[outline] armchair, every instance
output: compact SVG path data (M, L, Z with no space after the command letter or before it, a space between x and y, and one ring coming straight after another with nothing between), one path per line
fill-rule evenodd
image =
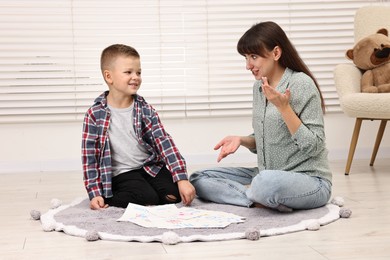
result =
M362 72L352 63L350 64L340 64L335 67L334 74L335 85L339 98L341 107L344 113L350 117L356 118L355 125L352 136L346 166L345 171L345 175L349 175L350 170L358 139L361 125L364 120L381 120L373 150L369 166L373 166L385 129L388 120L390 120L390 93L361 93L360 88L360 83ZM354 38L356 42L366 36L374 33L381 28L386 28L390 31L390 6L366 6L357 10L354 20Z

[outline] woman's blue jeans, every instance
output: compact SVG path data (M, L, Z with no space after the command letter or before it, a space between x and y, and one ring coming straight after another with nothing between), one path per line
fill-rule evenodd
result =
M194 172L190 176L190 181L194 186L199 197L213 202L227 204L249 207L255 202L271 208L276 208L281 205L294 209L308 209L320 207L324 205L329 201L331 194L331 183L327 180L301 173L275 170L264 170L259 173L258 168L232 167L217 167Z

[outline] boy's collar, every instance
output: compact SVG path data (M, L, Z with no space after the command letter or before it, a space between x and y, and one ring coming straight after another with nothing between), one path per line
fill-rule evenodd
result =
M104 92L99 96L95 99L95 103L100 103L104 106L107 106L107 97L109 93L109 90L108 90ZM139 101L143 101L143 97L137 94L135 94L133 95L135 102L136 100Z

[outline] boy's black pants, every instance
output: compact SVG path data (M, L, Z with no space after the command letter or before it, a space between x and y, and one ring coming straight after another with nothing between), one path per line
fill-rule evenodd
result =
M173 203L177 203L181 201L181 199L177 184L173 182L172 175L166 167L163 167L155 177L150 176L143 168L123 173L117 176L112 178L112 185L113 197L109 198L105 198L105 203L111 206L126 208L128 203L132 203L142 205L159 205Z

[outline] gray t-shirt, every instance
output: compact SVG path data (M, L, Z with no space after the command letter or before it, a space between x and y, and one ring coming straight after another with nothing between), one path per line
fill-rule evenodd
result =
M109 140L111 152L112 170L113 177L125 172L143 167L143 162L150 156L148 152L137 140L133 125L133 116L134 102L129 108L114 108L110 105L109 108L111 113L110 124L108 131L109 135Z

